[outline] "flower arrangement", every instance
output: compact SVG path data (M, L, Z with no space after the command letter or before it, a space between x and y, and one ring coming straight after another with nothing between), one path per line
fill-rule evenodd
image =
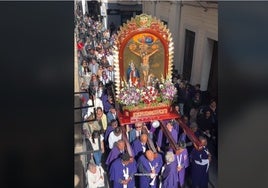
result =
M144 108L152 106L162 106L169 105L170 103L173 99L177 92L176 88L170 80L166 79L165 81L163 78L161 83L159 83L159 87L153 86L142 87L140 88L134 87L130 87L126 85L120 91L118 97L117 95L117 100L123 107L123 109L127 109L127 110Z
M177 92L177 90L173 83L169 80L164 80L164 83L161 83L159 86L160 89L162 94L162 99L165 100L169 100L169 101L173 100L173 99Z
M141 99L141 93L140 89L139 89L135 87L126 87L122 88L118 96L118 101L119 103L127 106L132 105L136 105L140 103Z
M147 86L149 87L145 87L141 89L141 102L143 102L145 104L149 104L157 102L157 98L159 97L158 90L151 86Z

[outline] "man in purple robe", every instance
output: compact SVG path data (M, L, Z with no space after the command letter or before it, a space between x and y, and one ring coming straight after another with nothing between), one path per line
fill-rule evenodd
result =
M139 188L154 188L158 187L158 180L157 176L159 175L163 162L161 155L158 154L156 157L152 150L148 150L144 153L146 154L141 155L139 159L138 160L138 169L139 173L145 174L141 176L140 177L139 181L140 185Z
M121 154L125 153L126 152L125 147L125 142L122 140L118 140L120 141L117 141L116 145L113 147L108 156L106 160L105 164L109 167L113 161L117 159L120 155Z
M178 178L180 187L183 187L185 182L185 175L186 169L189 165L188 151L187 151L185 142L179 142L179 145L178 154L175 155L175 159L177 163Z
M116 159L111 165L109 172L109 178L113 186L113 188L134 188L135 184L134 178L134 174L137 172L137 168L135 160L134 159L131 163L130 158L130 157L128 153L125 153L121 155L121 158Z
M203 147L201 150L198 150L194 148L190 156L192 164L191 165L192 184L192 188L208 188L208 174L209 164L211 160L211 156L206 146L207 146L207 141L205 137L201 136L200 135L199 139Z
M169 142L167 138L164 134L162 130L160 130L158 135L157 142L157 148L160 153L160 151L164 151L164 152L170 149L170 147ZM166 125L167 128L169 132L170 132L173 139L176 144L177 144L178 138L178 133L173 127L173 122L171 121L169 121Z
M178 188L178 178L177 167L177 163L175 157L175 156L172 151L168 151L165 156L166 163L163 167L162 171L163 171L161 176L162 178L162 188Z
M134 157L137 161L138 159L148 148L146 143L147 143L148 138L147 134L141 134L140 138L136 138L132 143L132 148L134 153Z

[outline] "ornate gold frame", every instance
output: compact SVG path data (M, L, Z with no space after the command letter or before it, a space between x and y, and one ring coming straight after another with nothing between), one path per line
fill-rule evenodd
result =
M165 79L171 79L172 75L174 47L170 31L167 29L166 25L158 19L149 15L141 14L123 24L118 32L115 40L114 53L114 64L115 76L116 96L118 96L120 90L124 85L125 80L124 79L124 50L129 41L136 35L143 34L143 33L155 36L158 38L163 46L164 54L164 71L162 74Z

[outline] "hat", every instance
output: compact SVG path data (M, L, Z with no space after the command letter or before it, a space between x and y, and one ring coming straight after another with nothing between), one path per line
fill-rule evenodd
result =
M130 159L130 157L128 153L126 153L128 152L124 153L121 155L121 159L124 161L129 161Z
M197 128L198 127L197 123L193 122L190 124L190 128Z

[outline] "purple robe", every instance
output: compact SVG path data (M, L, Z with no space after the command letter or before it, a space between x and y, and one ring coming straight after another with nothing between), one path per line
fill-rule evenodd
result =
M153 167L157 167L155 169L157 174L159 174L163 164L162 156L159 153L157 157L157 158L150 162L145 156L146 155L142 155L138 160L138 169L139 173L151 173L151 168L149 162ZM158 181L157 177L154 186L150 186L150 182L153 180L149 177L151 176L140 176L140 188L154 188L158 187Z
M181 188L184 184L185 180L185 169L189 166L189 162L188 153L187 149L184 149L181 154L177 155L175 155L175 158L177 166L178 166L179 161L182 167L183 165L183 167L178 173L178 179L181 186Z
M119 147L114 146L116 147L113 147L111 151L110 151L105 163L105 164L109 166L113 161L119 157L121 153L118 148Z
M109 134L114 130L112 126L110 125L108 126L107 127L107 128L105 132L104 139L105 143L109 142L108 141Z
M127 188L134 188L135 184L134 178L134 174L137 172L137 168L135 160L131 163L125 166L123 165L121 159L119 158L112 163L109 171L110 179L113 185L113 188L123 188L123 184L121 184L121 181L124 180L123 171L124 169L128 168L129 174L129 176L133 179L128 183Z
M207 188L208 186L208 169L209 165L208 160L207 148L203 148L203 149L199 151L194 148L191 153L190 157L192 160L191 168L192 182L193 187Z
M165 147L169 142L165 135L163 135L163 131L161 130L160 130L158 135L157 142L157 146L159 146L161 148ZM178 138L178 132L173 128L171 132L171 135L176 144L177 144Z
M162 188L178 188L178 178L177 167L177 163L175 159L173 162L167 165L165 165L165 168L162 175Z
M103 103L104 112L106 115L109 111L112 105L108 100L108 95L106 94L104 95L102 95L101 99Z
M180 127L178 123L176 121L173 126L173 130L174 128L177 132L178 135L180 133L179 129L180 131Z
M132 143L132 147L134 156L137 161L138 159L143 153L143 147L141 141L139 139L135 139ZM144 147L145 147L145 151L148 149L147 144L145 144Z
M117 146L114 146L111 151L110 151L105 163L106 165L110 166L112 162L116 159L120 157L120 155L128 151L125 151L127 150L121 151L119 150ZM131 147L131 151L133 154L133 151Z

